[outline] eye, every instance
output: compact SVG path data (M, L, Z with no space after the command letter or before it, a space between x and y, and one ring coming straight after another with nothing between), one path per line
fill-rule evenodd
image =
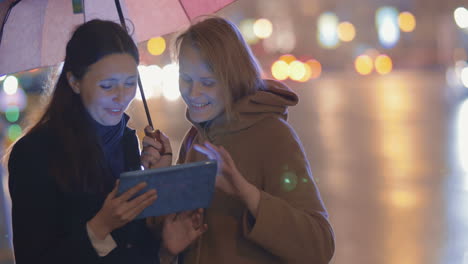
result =
M100 84L100 87L105 90L111 89L112 87L112 85L102 84Z
M191 77L186 74L182 73L180 73L179 76L179 78L186 82L190 82L192 81Z
M136 82L134 81L132 82L127 82L124 84L128 87L132 87L136 86Z
M216 84L216 81L212 79L204 79L201 81L204 86L210 87Z
M99 84L99 85L102 89L107 90L111 89L113 87L114 83L112 80L103 80L105 81L101 81Z

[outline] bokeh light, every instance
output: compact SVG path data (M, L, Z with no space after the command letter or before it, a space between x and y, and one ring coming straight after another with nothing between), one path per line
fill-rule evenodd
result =
M286 54L281 56L280 56L279 60L281 60L287 63L288 64L289 64L294 61L298 59L293 55L291 54Z
M148 99L152 98L156 98L160 96L162 92L162 82L163 78L162 69L157 65L151 65L147 66L139 65L138 69L143 87L144 89L145 97ZM141 101L141 95L139 91L137 91L135 98Z
M466 67L464 67L461 72L461 76L460 74L462 84L467 88L468 88L468 66Z
M298 180L296 174L292 172L288 171L287 171L283 173L282 178L282 187L284 191L288 192L293 191L296 187L298 183Z
M392 71L393 65L391 58L388 56L383 54L378 56L377 57L375 60L375 68L378 73L382 75L384 75L389 73Z
M0 81L2 81L8 76L6 75L1 75L0 77Z
M398 208L405 209L411 209L417 206L420 202L419 196L413 191L407 190L395 189L397 190L392 190L390 193L390 201L392 205Z
M356 36L356 32L355 28L353 24L349 22L343 22L338 25L338 36L341 41L348 42L352 41L355 37Z
M458 111L457 122L457 140L456 144L459 163L462 169L466 172L468 172L468 115L468 100L465 100L461 105Z
M15 76L11 75L10 75L4 80L3 85L3 89L6 94L11 95L15 94L17 92L18 88L18 80Z
M361 55L357 57L355 61L355 68L358 73L362 75L367 75L371 73L373 69L373 62L371 58L367 55Z
M26 94L23 89L19 88L16 93L10 95L5 92L6 91L0 91L0 111L5 112L12 106L14 106L18 107L20 111L23 111L27 105L27 98Z
M8 138L10 141L14 141L20 137L22 133L22 128L17 124L13 124L9 126L7 131L8 137Z
M177 64L173 63L172 63L163 67L162 72L163 78L162 82L163 86L162 85L163 89L162 93L165 98L170 101L174 101L180 97L179 84L179 68Z
M308 63L303 63L303 65L305 69L305 72L304 77L297 81L302 82L306 82L311 79L312 73L312 69Z
M378 33L380 44L385 48L392 48L398 41L400 37L400 32L398 24L398 14L399 14L397 9L393 7L382 7L377 10L376 15L376 25Z
M335 48L339 45L339 41L337 29L338 25L338 18L333 12L327 12L319 16L317 25L318 27L317 33L318 35L318 40L320 45L325 48L331 49Z
M454 18L456 23L458 27L463 28L468 28L468 11L466 8L462 7L458 7L454 12Z
M255 21L253 28L254 33L256 36L257 37L261 39L265 39L270 37L273 31L273 27L271 21L267 19L263 18Z
M320 62L316 60L313 59L311 60L306 61L306 63L311 69L311 75L310 79L316 79L321 76L322 70L322 66Z
M11 106L7 108L5 112L5 116L7 120L7 121L12 123L17 122L19 118L20 112L19 108L16 106Z
M292 80L297 81L301 81L299 80L303 79L306 74L306 69L301 61L296 60L296 61L291 62L289 65L289 76Z
M161 55L166 49L166 42L164 38L162 37L157 37L155 38L151 38L147 43L147 48L150 53L151 54L157 56L157 55Z
M289 76L289 64L282 60L277 60L272 64L271 71L273 77L277 80L286 80Z
M240 30L243 37L246 41L247 43L251 45L256 44L259 40L259 38L255 35L254 30L253 31L255 21L252 19L245 19L241 21L239 25L239 30Z
M399 14L398 21L400 28L403 32L413 32L416 26L416 20L413 14L409 12L403 12Z

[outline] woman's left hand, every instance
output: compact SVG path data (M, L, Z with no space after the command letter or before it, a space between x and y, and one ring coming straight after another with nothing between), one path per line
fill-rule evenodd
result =
M172 150L169 139L165 134L161 132L160 135L161 142L155 138L145 135L142 142L143 147L140 158L142 166L146 169L159 168L163 167L172 166ZM145 132L153 129L149 126L145 127ZM160 152L164 145L164 153L160 153Z

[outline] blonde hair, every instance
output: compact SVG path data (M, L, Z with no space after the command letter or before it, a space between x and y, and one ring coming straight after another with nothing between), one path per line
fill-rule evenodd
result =
M223 18L210 16L191 26L177 37L175 41L175 45L174 60L178 61L182 44L187 43L199 51L201 56L206 62L224 91L223 93L225 101L225 111L228 119L233 119L232 104L242 98L264 88L264 83L261 77L261 69L257 61L250 48L243 38L237 27L229 21Z

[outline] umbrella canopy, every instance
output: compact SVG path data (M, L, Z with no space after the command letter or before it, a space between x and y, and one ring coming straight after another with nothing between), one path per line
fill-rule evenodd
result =
M235 0L87 0L21 0L11 11L4 27L2 41L0 45L0 75L46 66L55 65L64 59L66 43L75 27L82 23L96 18L120 22L116 6L119 3L129 31L137 43L153 37L162 35L177 31L190 24L192 19L201 15L213 13ZM13 0L0 2L0 19L6 14L6 9Z

